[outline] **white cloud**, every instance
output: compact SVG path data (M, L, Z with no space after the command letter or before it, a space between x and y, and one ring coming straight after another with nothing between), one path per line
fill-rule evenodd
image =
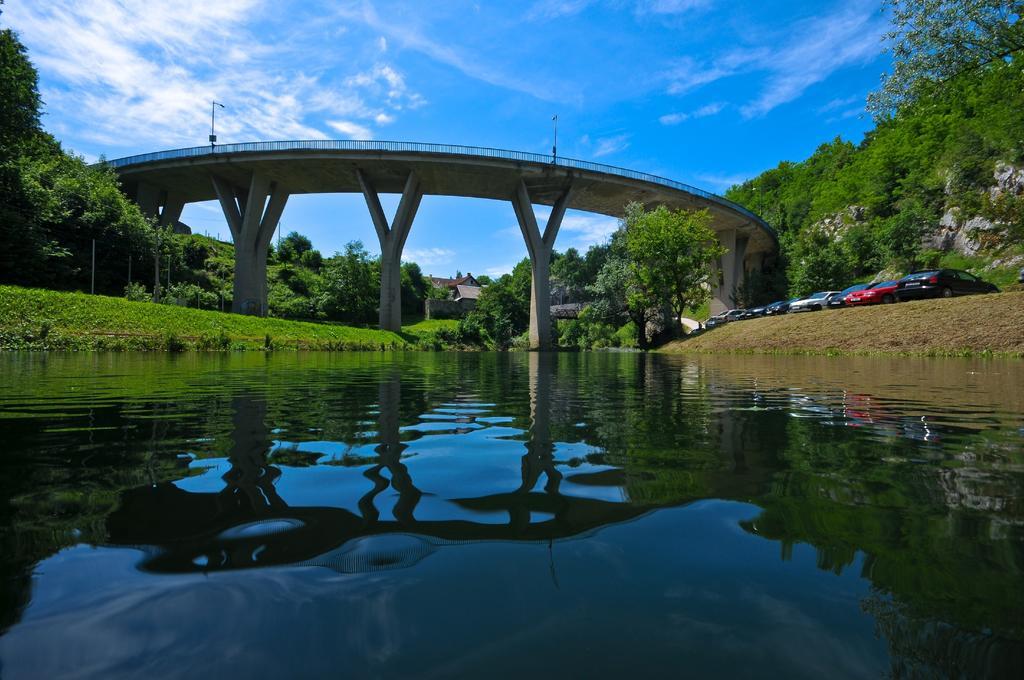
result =
M757 117L797 98L810 86L822 81L839 69L852 64L864 64L878 56L880 37L886 28L886 21L877 11L873 4L856 3L834 14L804 22L794 29L797 39L776 52L769 65L770 75L760 96L740 111L746 117Z
M734 50L717 59L710 65L699 63L691 57L683 57L675 61L674 65L663 76L669 83L667 90L668 94L681 95L702 86L739 73L760 62L766 61L770 56L770 50L765 48Z
M698 187L710 189L716 193L720 193L735 185L743 183L752 177L755 173L724 174L716 173L703 173L695 176Z
M593 245L603 243L618 229L619 223L618 219L603 215L573 211L568 211L563 218L556 241L555 248L562 251L570 247L585 250ZM543 230L552 209L545 206L535 208L539 227ZM522 239L521 232L517 225L514 232ZM511 234L511 229L506 229L501 232Z
M526 13L526 19L531 21L538 20L548 20L577 15L593 4L594 0L537 0Z
M713 4L712 0L639 0L637 4L637 14L643 14L647 13L654 14L679 14L699 10L703 10L708 8Z
M456 254L454 251L444 248L435 248L405 249L402 259L406 262L415 262L422 266L435 266L444 265L452 262Z
M618 228L619 224L617 219L601 215L581 214L583 215L566 215L563 219L556 248L563 250L569 247L585 250L593 245L606 242Z
M675 125L687 120L701 118L715 115L724 109L726 103L720 102L714 102L703 106L691 112L676 112L659 117L659 122L664 125Z
M395 112L422 105L422 97L406 88L402 75L386 63L375 67L376 78L363 87L348 85L345 75L318 67L336 47L295 46L295 41L253 32L249 27L273 11L256 0L181 0L173 3L105 2L98 0L57 0L45 3L19 3L5 7L4 18L20 33L42 75L44 98L51 113L59 114L65 129L73 129L77 138L112 147L204 144L209 130L209 102L216 98L228 107L218 111L217 130L221 143L254 139L326 138L316 121L322 116L361 126L394 119Z
M846 107L851 104L858 101L863 101L864 97L856 95L844 98L836 98L831 100L817 109L817 113L826 113L841 108Z
M480 55L466 56L452 45L451 40L439 41L433 40L415 27L402 23L398 17L392 14L382 18L370 2L356 6L339 7L337 15L346 20L357 21L374 30L382 33L402 47L417 51L440 63L456 69L466 76L489 84L530 95L543 101L580 101L579 87L569 81L557 82L547 82L534 73L528 76L521 75L519 70L510 71L492 65Z
M681 95L721 79L745 73L762 72L767 74L759 95L740 109L743 116L749 118L761 116L781 105L797 99L811 86L826 79L837 70L855 64L865 64L880 54L880 37L887 27L887 18L878 12L873 0L854 0L841 5L838 11L799 22L791 26L787 34L790 38L778 45L767 45L731 50L704 64L690 57L679 58L663 76L669 94ZM670 117L668 124L680 121Z
M517 263L513 262L514 263L508 263L487 268L483 273L488 276L493 278L497 278L503 275L511 272Z
M371 130L366 127L350 121L338 120L326 120L328 126L350 139L363 140L372 139L373 135Z
M592 153L593 157L598 158L616 153L624 150L629 147L629 134L620 134L616 135L597 139L595 148Z

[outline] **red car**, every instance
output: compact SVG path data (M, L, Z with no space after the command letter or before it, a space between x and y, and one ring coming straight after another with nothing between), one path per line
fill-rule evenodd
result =
M883 303L888 304L896 301L895 291L897 287L898 281L884 281L873 285L866 289L852 292L846 296L844 300L847 305L852 306Z

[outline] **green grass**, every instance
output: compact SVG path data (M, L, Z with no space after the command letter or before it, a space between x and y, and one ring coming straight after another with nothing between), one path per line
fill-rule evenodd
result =
M428 320L421 320L411 324L403 324L403 332L417 335L421 335L429 333L435 333L440 330L445 329L453 330L458 328L459 324L459 319L432 319Z
M253 317L77 293L0 286L0 350L156 350L160 351L245 349L380 350L409 348L417 336L412 332L407 338L392 332L338 325Z

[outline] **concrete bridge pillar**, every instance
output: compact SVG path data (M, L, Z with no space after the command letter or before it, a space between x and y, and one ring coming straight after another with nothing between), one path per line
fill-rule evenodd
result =
M160 226L174 226L180 218L185 202L180 195L172 191L166 191L148 183L140 182L135 191L135 201L146 216L156 218Z
M549 349L551 345L550 291L550 262L553 246L568 203L572 188L571 184L554 203L543 234L540 232L535 213L525 184L521 178L515 193L512 197L513 207L526 244L531 263L532 284L531 289L529 338L531 349Z
M238 187L217 176L212 177L213 185L232 234L235 250L234 292L231 312L261 316L267 316L267 253L272 237L288 199L288 193L261 173L253 172L248 188Z
M713 277L712 298L710 305L710 311L712 315L734 308L736 304L734 298L737 294L740 287L746 279L746 260L749 237L738 233L735 229L721 231L717 234L720 244L728 250L715 264L720 273L720 277Z
M379 313L379 325L381 329L397 332L401 330L401 256L415 216L423 195L421 184L415 172L409 173L395 217L390 226L382 208L378 195L363 172L357 169L356 174L378 237L381 251L381 279Z

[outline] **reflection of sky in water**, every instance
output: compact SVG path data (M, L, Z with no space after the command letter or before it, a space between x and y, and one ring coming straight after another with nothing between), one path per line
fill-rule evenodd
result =
M144 364L147 384L163 384L161 396L129 384L120 398L108 375L101 399L73 394L46 432L29 416L8 417L6 468L18 524L3 525L5 546L52 546L22 559L0 556L25 594L0 645L4 675L61 673L76 663L84 675L183 674L198 667L267 676L344 668L353 675L474 674L499 668L510 675L535 671L541 658L550 674L651 674L685 665L688 673L730 675L764 667L776 674L855 676L887 673L892 659L928 659L934 640L921 630L948 630L959 659L984 658L1000 669L1023 645L1004 636L1019 615L1004 595L1019 585L1022 513L1024 408L1017 381L993 371L964 377L957 363L936 362L909 379L904 364L839 361L534 354L449 356L223 357L250 368L191 376L181 364ZM23 414L16 389L0 393L0 413Z

